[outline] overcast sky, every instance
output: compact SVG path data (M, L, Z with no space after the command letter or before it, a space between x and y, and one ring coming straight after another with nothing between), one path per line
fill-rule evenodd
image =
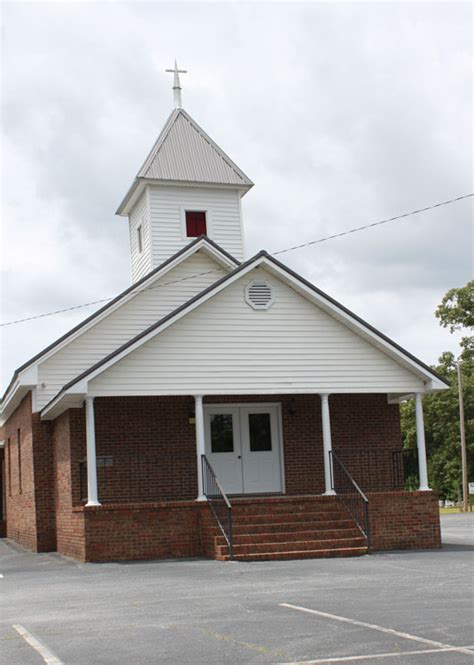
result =
M182 77L184 107L256 184L242 202L248 257L262 248L273 251L405 212L472 191L472 6L468 3L130 3L14 3L3 5L3 64L2 321L8 321L112 296L129 286L131 279L126 219L113 214L172 109L171 75L163 73L175 59L190 72ZM439 326L433 312L447 289L465 284L472 274L472 199L407 219L283 255L282 260L429 364L435 362L442 351L456 348L457 339ZM16 367L95 310L91 307L3 328L2 385L4 389Z

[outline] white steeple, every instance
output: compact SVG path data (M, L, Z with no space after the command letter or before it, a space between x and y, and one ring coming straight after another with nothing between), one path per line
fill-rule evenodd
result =
M240 261L244 255L241 210L241 199L254 184L248 177L204 131L181 106L181 89L179 74L184 73L175 62L174 75L173 87L175 107L117 211L118 215L127 215L129 219L132 262L132 276L135 281L167 259L198 236L204 233Z

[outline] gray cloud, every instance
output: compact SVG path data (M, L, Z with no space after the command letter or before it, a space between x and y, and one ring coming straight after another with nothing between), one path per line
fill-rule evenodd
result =
M185 107L257 184L242 202L248 255L264 247L271 252L467 192L472 186L472 71L471 6L466 3L352 3L218 3L78 3L32 4L12 3L4 6L3 157L3 321L113 295L130 284L127 223L113 214L172 108L171 79L163 71L176 57L189 72L183 79ZM455 348L456 340L438 326L432 314L445 290L468 280L472 272L472 204L463 203L285 255L280 258L430 363L446 348ZM13 369L89 313L89 309L3 329L2 383L7 383Z

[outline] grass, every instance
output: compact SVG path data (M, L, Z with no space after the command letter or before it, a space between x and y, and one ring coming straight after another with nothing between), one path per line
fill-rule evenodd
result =
M441 515L452 514L457 514L463 512L459 507L449 507L445 508L440 508L440 513ZM471 504L469 513L470 512L474 512L474 506Z

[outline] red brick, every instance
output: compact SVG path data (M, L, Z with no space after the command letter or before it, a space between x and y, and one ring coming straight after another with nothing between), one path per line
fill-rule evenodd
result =
M95 398L97 456L113 458L113 466L107 469L109 480L101 508L84 508L80 494L80 464L86 455L84 409L70 409L51 423L41 421L38 414L31 414L31 398L29 394L6 423L5 438L11 438L11 468L6 454L5 466L8 537L35 551L56 550L82 560L98 561L178 556L212 555L214 545L209 533L209 507L195 501L197 490L195 428L188 418L194 409L194 399L188 397ZM213 397L204 399L206 403L281 402L287 495L294 496L293 509L300 516L304 512L298 495L318 495L324 491L324 482L320 399L318 395ZM439 518L435 494L431 493L381 492L370 494L370 516L374 549L439 547ZM333 448L348 454L362 447L377 450L401 449L398 407L387 403L386 395L335 395L330 397ZM19 491L17 429L21 431L22 453L22 492ZM271 510L274 532L286 518L275 502ZM356 469L363 476L357 480L365 484L364 469ZM388 469L379 468L380 476L388 475ZM328 510L331 502L318 497ZM99 466L99 480L105 472ZM111 502L119 495L123 502ZM294 534L306 532L299 527Z

